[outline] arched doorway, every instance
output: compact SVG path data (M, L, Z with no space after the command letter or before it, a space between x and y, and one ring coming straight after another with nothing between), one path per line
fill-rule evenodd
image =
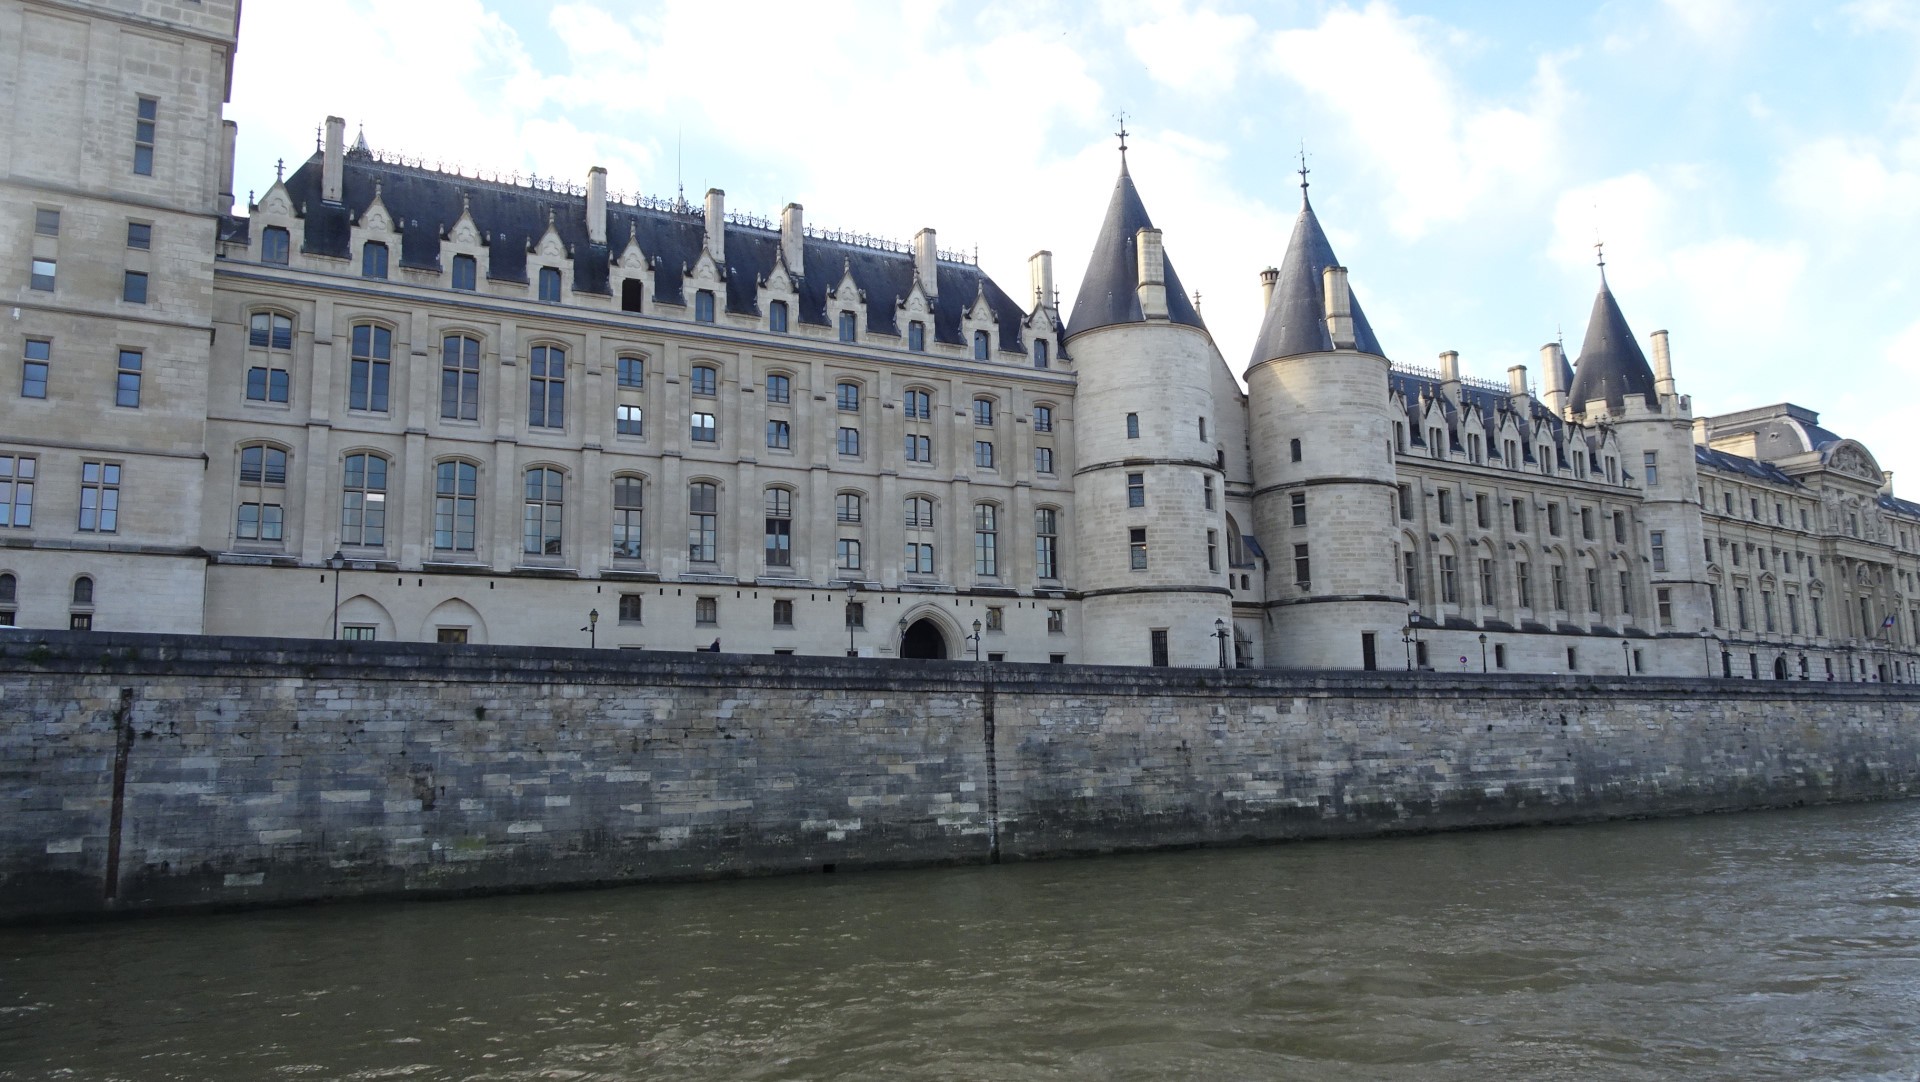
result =
M1774 678L1777 680L1784 680L1788 679L1788 663L1784 655L1777 657L1774 666Z
M899 652L900 657L906 659L946 659L948 655L946 639L938 624L933 619L923 618L914 622L903 635Z

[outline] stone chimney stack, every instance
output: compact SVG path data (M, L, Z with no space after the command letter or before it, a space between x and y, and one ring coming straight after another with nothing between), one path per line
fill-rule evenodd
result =
M1033 254L1029 260L1030 276L1034 297L1034 310L1052 306L1054 294L1052 255L1049 250L1042 250Z
M1161 230L1144 227L1136 233L1136 249L1138 260L1138 295L1143 316L1148 320L1168 318L1164 269L1165 265Z
M1692 426L1693 438L1693 443L1699 446L1708 446L1710 442L1711 431L1708 419L1704 417L1699 417L1694 419Z
M586 209L586 222L589 238L593 244L607 244L606 216L606 184L607 172L604 167L594 166L589 171L587 182Z
M1525 416L1529 408L1529 396L1527 376L1528 368L1522 364L1508 367L1509 403L1511 407Z
M1271 305L1273 293L1276 287L1279 274L1278 269L1270 266L1259 273L1262 292L1262 311L1265 312Z
M937 276L938 254L936 229L925 226L914 236L913 247L916 278L923 293L929 298L937 296Z
M1667 331L1663 329L1652 332L1653 366L1656 393L1663 398L1672 396L1675 392L1675 384L1671 364Z
M1439 354L1441 385L1441 394L1457 405L1461 400L1461 387L1459 365L1459 356L1457 351L1447 350Z
M234 201L233 184L237 138L237 122L223 119L220 152L220 186L216 211L225 214L231 214Z
M1894 471L1890 470L1882 470L1883 482L1879 492L1882 495L1891 498L1894 496Z
M713 188L706 193L705 212L705 248L723 275L726 264L725 246L724 190Z
M1328 266L1323 273L1323 303L1329 335L1335 350L1350 350L1357 347L1352 312L1347 268L1339 266Z
M1557 416L1564 417L1569 388L1565 386L1562 379L1565 364L1563 347L1557 342L1543 345L1540 350L1543 367L1545 371L1543 399L1545 405Z
M780 231L781 254L790 273L796 276L804 275L804 217L802 204L790 203L782 211Z
M322 176L322 200L331 203L342 202L344 157L344 119L330 115L325 121L325 135Z

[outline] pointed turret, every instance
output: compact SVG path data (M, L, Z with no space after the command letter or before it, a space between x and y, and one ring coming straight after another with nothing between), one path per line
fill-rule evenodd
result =
M1120 173L1068 324L1068 338L1091 329L1118 324L1147 322L1140 298L1141 281L1137 235L1154 227L1128 172L1123 151ZM1195 327L1205 327L1181 283L1169 257L1163 260L1166 320Z
M1609 410L1617 414L1624 411L1627 395L1640 396L1648 407L1658 410L1659 402L1653 373L1644 354L1634 338L1605 278L1603 262L1599 292L1596 297L1579 357L1575 365L1568 405L1577 414L1583 414L1589 401L1604 400Z
M1306 196L1303 182L1303 204L1276 281L1269 292L1265 316L1250 362L1255 365L1270 359L1334 351L1335 345L1327 317L1324 280L1327 269L1341 266ZM1355 351L1385 356L1357 300L1348 289Z

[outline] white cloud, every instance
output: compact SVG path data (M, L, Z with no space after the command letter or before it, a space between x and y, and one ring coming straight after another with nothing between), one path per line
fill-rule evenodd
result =
M1180 92L1216 96L1232 91L1237 81L1242 58L1257 29L1257 22L1249 15L1226 15L1208 8L1188 9L1181 0L1165 0L1155 3L1150 17L1132 20L1125 33L1126 44L1154 80Z
M1920 171L1901 167L1876 140L1831 135L1794 150L1783 162L1775 185L1778 196L1787 205L1832 227L1880 229L1914 220L1920 213Z
M1752 13L1745 0L1663 0L1664 5L1672 16L1701 42L1710 45L1724 46L1730 44L1746 31Z
M1357 150L1388 175L1392 189L1386 205L1392 226L1402 237L1417 238L1436 225L1484 211L1494 201L1510 207L1516 198L1538 192L1555 173L1560 141L1559 126L1567 95L1554 58L1542 57L1536 65L1528 102L1517 104L1475 101L1437 57L1456 51L1452 42L1443 47L1433 39L1458 36L1423 18L1401 15L1386 3L1374 2L1359 11L1342 5L1331 10L1316 28L1280 31L1271 38L1271 58L1276 67L1337 118Z

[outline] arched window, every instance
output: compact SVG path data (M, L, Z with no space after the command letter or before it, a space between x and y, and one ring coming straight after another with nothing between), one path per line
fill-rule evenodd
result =
M997 506L983 502L974 507L974 540L975 574L984 577L998 577L997 550Z
M290 396L290 372L293 320L284 313L263 311L253 313L250 318L248 339L249 351L246 385L246 397L249 401L287 403Z
M562 278L561 271L553 267L540 267L538 275L538 299L544 302L557 303L561 300Z
M480 372L480 343L474 338L461 335L449 335L443 338L443 345L440 416L445 419L477 421Z
M973 400L973 421L976 426L992 427L994 421L994 401L987 397L978 397Z
M1032 420L1033 430L1037 433L1053 431L1053 411L1051 407L1043 405L1034 406Z
M529 373L529 427L560 429L565 427L564 415L566 354L563 348L552 346L535 346L530 350Z
M477 510L477 466L470 462L453 460L437 463L435 470L434 547L438 551L473 553L475 549Z
M767 374L765 383L767 404L790 404L791 396L791 379L789 375L778 373Z
M349 410L383 413L388 412L392 337L391 330L383 326L362 323L352 329L349 380Z
M838 315L838 340L844 343L851 343L856 341L857 333L857 318L854 312L844 311Z
M559 556L562 552L562 521L564 498L564 481L562 473L556 469L536 467L527 471L524 476L523 529L523 553L531 555Z
M613 479L613 510L612 541L614 558L640 560L643 554L642 541L642 524L644 489L643 478L623 474Z
M769 330L773 333L786 333L788 329L788 306L786 301L776 300L769 303Z
M714 563L717 557L718 488L715 484L708 482L694 482L688 485L688 557L691 562Z
M238 479L236 539L244 541L279 542L283 539L284 512L282 504L286 482L288 457L285 450L263 444L252 444L241 447Z
M76 606L89 606L94 604L94 580L89 576L80 576L74 580L72 591L72 604Z
M905 392L903 402L905 418L909 420L930 420L930 410L931 396L927 390L911 389Z
M384 542L388 461L378 454L352 454L345 457L343 469L343 498L340 535L341 545L366 546L382 546Z
M843 381L836 384L836 409L845 412L858 412L860 408L860 384L852 382Z
M644 388L645 357L623 355L617 358L616 368L618 387L637 390Z
M768 487L764 495L765 526L764 549L765 562L768 566L784 568L791 566L792 495L790 490L780 487Z
M862 496L858 493L845 492L837 494L835 498L836 521L842 523L859 523L862 519Z
M1032 353L1033 367L1037 369L1045 369L1049 367L1049 348L1048 343L1045 339L1035 338L1032 344Z
M363 254L362 277L384 279L388 277L389 248L384 242L368 241L363 244Z
M696 365L691 370L690 393L699 396L714 396L717 392L717 370L711 366L703 365Z
M1057 509L1043 507L1035 509L1035 537L1036 577L1046 579L1058 578L1057 549Z
M451 266L451 287L456 290L473 291L477 288L477 266L475 257L469 254L454 255Z

